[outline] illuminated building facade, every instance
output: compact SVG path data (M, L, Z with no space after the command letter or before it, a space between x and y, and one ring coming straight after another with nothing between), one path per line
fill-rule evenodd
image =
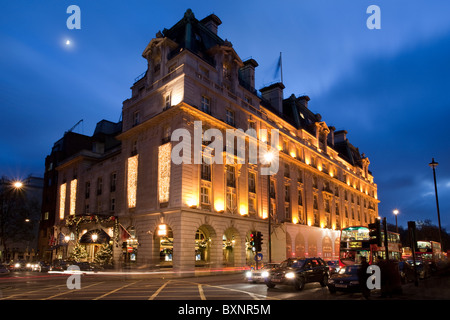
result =
M263 263L268 261L269 210L271 214L272 261L279 261L291 256L318 256L328 259L337 258L339 229L350 225L366 225L378 217L377 187L369 170L369 159L348 141L346 131L337 131L309 109L307 96L283 98L284 85L280 82L255 91L255 69L259 64L253 59L242 61L229 42L218 37L219 18L213 14L199 21L189 9L182 19L171 28L158 32L144 50L143 57L148 61L148 70L132 85L132 96L123 103L121 132L114 137L121 143L113 153L99 157L94 161L76 157L60 165L58 186L63 192L57 203L65 203L59 209L60 217L55 220L61 233L70 233L75 221L80 222L78 237L95 229L105 231L114 245L115 263L131 261L141 265L172 265L175 270L190 270L198 266L246 266L254 263L254 254L249 246L249 236L255 230L263 233ZM249 150L252 143L258 145L272 143L276 131L278 135L278 171L270 176L261 174L262 164L249 161L250 154L225 153L225 145L219 152L211 146L219 141L207 141L208 129L217 129L225 138L227 130L254 130L255 135L245 137L245 150ZM174 137L181 128L193 139ZM200 141L200 163L195 162L197 141ZM223 159L222 163L209 163L205 158ZM190 161L174 163L174 155ZM89 214L99 221L89 225Z

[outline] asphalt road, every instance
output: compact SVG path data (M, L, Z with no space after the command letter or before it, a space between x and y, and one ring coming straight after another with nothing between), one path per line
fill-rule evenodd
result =
M293 287L279 286L269 290L264 283L256 284L245 282L243 274L225 274L191 277L175 277L168 275L131 275L126 273L113 275L97 274L89 274L77 275L79 280L80 288L69 289L67 285L68 280L70 286L75 286L77 279L73 278L69 279L70 274L46 274L27 272L16 272L0 278L0 300L151 300L294 300L303 299L307 300L340 299L363 299L361 294L330 294L327 288L322 287L317 283L308 283L303 291L296 291Z
M106 274L86 274L80 275L37 273L33 272L14 272L9 275L0 277L0 300L179 300L198 301L207 300L224 301L255 300L265 301L288 300L365 300L360 293L341 293L331 294L326 287L322 287L317 283L307 283L303 291L298 291L288 286L277 286L270 290L264 283L255 284L246 282L243 273L223 274L183 277L177 277L170 274L132 274L128 273ZM418 288L412 282L403 286L403 294L391 297L389 299L404 299L408 300L421 299L450 299L450 276L447 274L443 276L436 276L420 281ZM371 299L381 299L379 292L373 292ZM75 288L69 290L68 283ZM76 288L75 284L79 284L79 288Z

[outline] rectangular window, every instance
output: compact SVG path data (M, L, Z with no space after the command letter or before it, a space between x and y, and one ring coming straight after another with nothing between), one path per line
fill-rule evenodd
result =
M133 114L133 126L135 126L139 124L140 122L140 113L139 111L135 111Z
M300 183L304 182L303 181L303 171L300 169L298 169L297 176L297 181Z
M90 183L89 181L85 183L85 199L89 199L90 195Z
M230 165L226 165L226 173L227 187L230 187L235 188L235 167Z
M204 162L202 162L201 167L201 178L202 180L211 181L211 165Z
M110 179L110 192L115 192L116 190L117 176L117 172L116 174L115 172L111 174Z
M110 201L110 211L113 212L115 211L115 198L111 198Z
M330 212L330 201L329 199L325 199L325 204L324 202L325 207L325 211L328 212Z
M210 104L210 98L206 96L202 95L201 104L201 110L206 113L209 114L211 113Z
M102 194L103 182L102 177L98 177L97 182L97 195L101 195Z
M249 197L248 202L248 209L250 214L255 214L256 212L256 199L254 198Z
M171 133L171 129L170 126L167 125L163 127L162 136L162 144L164 144L170 142Z
M272 179L270 182L270 196L271 198L275 198L276 196L275 183Z
M201 187L201 204L204 204L209 205L210 203L210 189L207 187Z
M284 166L284 177L285 177L289 178L290 176L290 168L288 163L285 163Z
M236 210L237 204L236 206L237 200L235 192L227 191L226 199L227 211L230 212L235 212Z
M256 193L256 177L255 173L251 172L249 172L249 178L248 184L249 192L254 193Z
M318 196L316 195L314 195L314 199L313 208L317 210L318 208Z
M226 112L226 123L232 126L235 126L235 116L234 111L233 111L229 109L227 109Z
M289 185L285 185L285 202L290 202L290 189Z
M166 95L165 98L164 109L167 109L171 107L171 93L170 93Z
M303 203L302 190L300 189L298 189L298 205L301 206L303 205Z
M285 205L285 220L291 220L291 213L290 206L286 204Z

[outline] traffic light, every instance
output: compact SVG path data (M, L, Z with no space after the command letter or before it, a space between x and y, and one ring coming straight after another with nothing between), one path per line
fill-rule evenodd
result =
M370 238L369 243L371 244L375 244L380 247L382 246L381 227L381 225L380 220L376 219L375 223L372 223L368 225L369 229L369 234Z
M250 246L252 247L252 251L256 251L256 246L255 248L256 242L256 231L252 231L250 235Z
M262 243L263 238L262 237L262 233L260 232L256 232L255 245L255 251L257 252L261 252L262 250L262 245L263 241Z

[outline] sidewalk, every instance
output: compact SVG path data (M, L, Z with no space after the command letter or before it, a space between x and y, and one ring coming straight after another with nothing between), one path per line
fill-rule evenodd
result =
M379 294L375 294L371 297L374 299L381 300L450 300L450 269L448 268L428 278L419 281L416 287L413 281L402 286L402 294L394 294L390 297L382 298Z

